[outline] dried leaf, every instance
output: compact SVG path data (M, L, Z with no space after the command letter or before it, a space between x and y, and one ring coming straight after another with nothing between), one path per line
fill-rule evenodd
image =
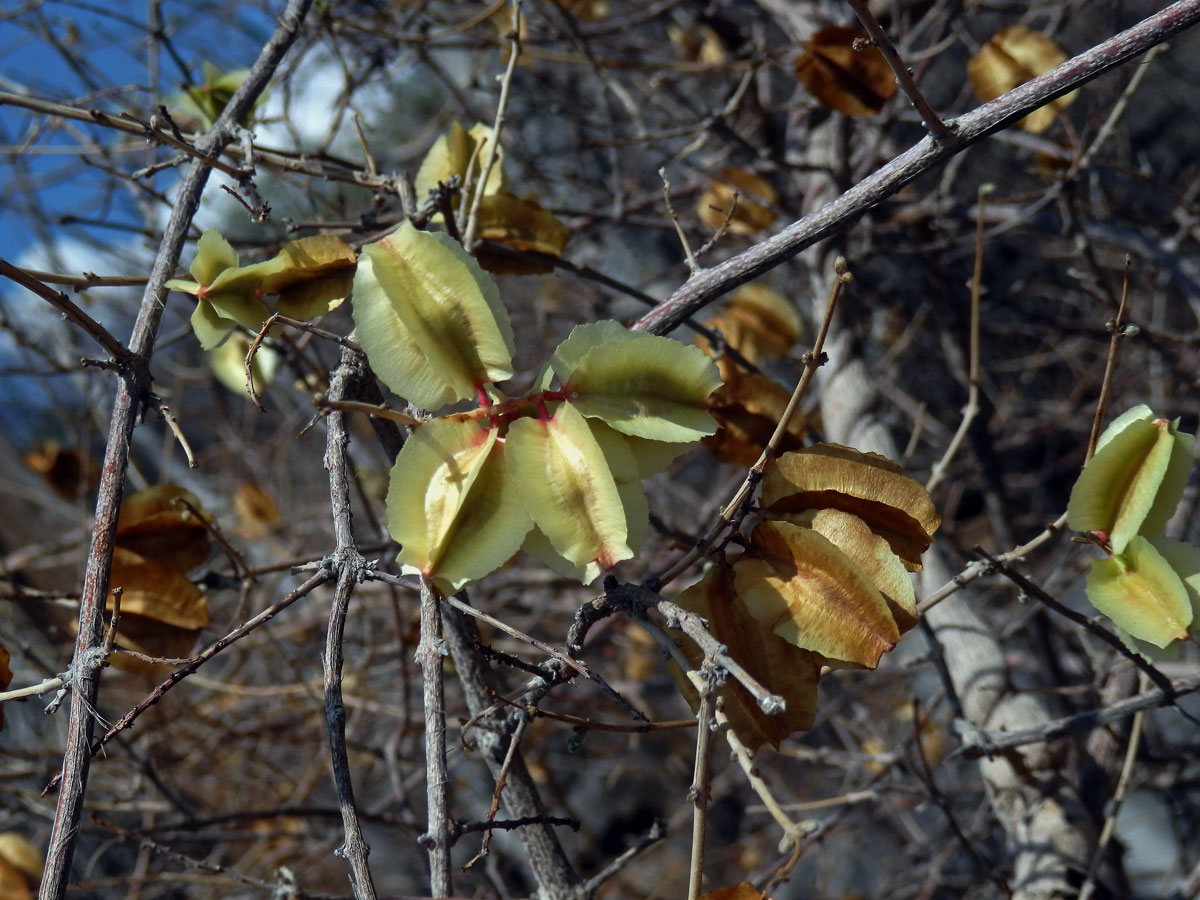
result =
M968 76L978 98L983 102L989 102L1064 62L1068 56L1046 35L1024 27L1017 26L1004 29L995 34L968 63ZM1017 123L1019 127L1032 133L1042 133L1052 124L1056 116L1074 100L1079 91L1073 91L1034 111Z
M707 320L706 325L719 331L727 344L735 349L746 359L756 365L773 358L785 355L795 343L801 333L801 323L792 305L777 293L760 284L749 284L738 290L725 304L721 313ZM708 342L699 336L697 342L704 341L703 347Z
M42 878L44 864L42 850L25 836L17 832L9 831L0 834L0 859L21 872L31 886L37 884Z
M57 440L49 439L38 444L35 448L24 455L23 460L26 466L43 477L54 492L64 500L75 501L83 494L92 493L98 484L99 467L91 457L74 448L63 448Z
M454 401L474 397L483 384L505 380L512 375L513 336L509 319L495 284L474 259L447 235L419 231L406 221L395 233L364 247L354 280L353 312L359 340L374 370L390 389L421 407L434 410Z
M728 52L720 36L714 28L702 23L694 23L688 27L668 23L667 30L668 39L681 58L689 62L706 64L714 66L722 64L728 60Z
M597 22L608 16L610 4L609 0L554 0L555 4L569 12L579 20L583 22Z
M751 693L731 676L719 692L725 699L725 710L734 731L753 752L765 742L778 749L780 742L794 732L811 729L815 718L818 681L823 660L817 653L797 647L762 626L750 613L736 592L732 569L718 565L700 581L683 592L676 601L682 607L707 619L710 633L727 648L732 658L769 690L784 697L787 709L777 716L764 713ZM699 697L687 677L676 669L672 671L685 696L696 710ZM704 657L700 649L688 639L681 638L682 650L694 667L698 667Z
M31 886L23 875L16 867L0 858L0 897L4 900L30 900L34 896L31 892Z
M250 481L239 485L234 494L233 501L234 510L238 520L240 534L250 540L262 539L274 531L280 520L279 510L274 498L254 482Z
M181 629L194 630L207 626L209 619L205 594L178 569L119 546L114 549L113 561L109 582L111 588L122 588L121 600L122 632L126 614L140 616L148 620ZM111 611L115 604L110 591L106 608Z
M855 49L856 42L870 42L867 34L852 28L833 26L821 29L812 37L795 65L796 77L825 106L851 116L865 116L878 114L897 89L894 75L882 53L876 47L868 45L861 50Z
M711 891L700 896L699 900L770 900L767 896L756 889L749 882L741 882L734 886Z
M807 511L787 519L795 524L813 529L826 538L857 564L887 601L901 635L916 625L918 616L912 576L884 539L874 533L863 519L836 509L823 509Z
M770 183L760 176L746 169L726 168L721 171L719 179L714 181L697 201L697 216L704 225L715 231L723 224L730 210L734 208L734 193L738 195L734 212L727 229L730 233L754 236L769 226L775 220L775 214L771 207L777 202L777 195Z
M125 499L120 510L115 541L117 546L154 561L161 566L185 572L203 563L209 556L209 535L205 522L191 510L200 510L200 503L194 494L176 485L164 484L138 491Z
M556 217L533 201L520 198L508 192L498 192L484 197L479 210L478 237L522 251L530 251L555 256L561 256L570 235L565 225ZM482 251L479 255L480 265L493 274L545 274L553 271L553 265L532 260L518 259Z
M720 461L737 465L751 466L756 463L782 416L791 396L790 391L763 375L745 371L725 356L716 361L723 384L709 397L709 411L719 426L715 434L702 440L704 447ZM806 418L798 410L792 417L778 449L782 453L801 449L807 430Z
M796 646L819 653L831 662L875 668L882 653L893 648L900 635L887 601L860 567L821 534L789 523L764 521L753 530L750 553L733 564L736 592L758 623Z
M878 454L866 453L836 444L820 443L769 461L764 471L762 500L767 516L780 516L812 509L834 508L856 515L867 523L873 532L883 537L910 570L920 570L920 556L928 547L941 519L928 493L923 486L905 474L898 464Z

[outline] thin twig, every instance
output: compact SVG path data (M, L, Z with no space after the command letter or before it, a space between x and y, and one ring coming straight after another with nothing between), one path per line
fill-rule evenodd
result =
M1200 673L1171 683L1169 691L1156 688L1102 708L1092 709L1023 729L999 732L986 732L981 729L973 729L964 736L963 744L955 753L971 758L998 755L1012 749L1033 744L1046 743L1129 717L1139 711L1173 705L1180 697L1200 691Z
M196 460L190 445L180 426L177 418L164 403L157 408L183 451L189 468L194 469L198 468L199 464Z
M205 514L185 496L181 495L172 499L171 503L173 507L186 509L194 520L203 526L212 540L216 542L229 559L239 579L253 581L256 577L240 552L230 543L221 530L215 518Z
M1143 79L1150 70L1150 64L1162 53L1168 49L1168 45L1160 44L1149 50L1136 65L1132 76L1090 144L1071 169L1071 174L1076 174L1089 168L1093 159L1111 136L1124 113L1130 101L1140 86Z
M848 0L856 15L869 35L873 44L880 50L896 78L898 85L920 116L924 125L936 142L947 138L949 134L948 127L930 106L917 86L912 74L903 61L894 45L869 8L866 0Z
M90 272L86 272L81 275L49 272L22 267L22 271L32 278L44 284L58 284L74 287L76 292L102 287L123 287L144 286L149 279L145 276L100 276Z
M109 623L107 627L102 650L102 654L105 666L112 653L120 622L120 613L121 601L124 591L122 585L111 590L113 605Z
M412 427L422 424L422 420L403 412L393 409L386 404L376 404L350 400L334 401L325 396L314 398L314 405L318 411L324 414L334 411L362 414L372 418L385 419L392 422Z
M420 639L416 652L416 664L422 673L425 728L425 757L427 816L427 828L420 840L428 855L430 863L430 888L432 898L447 897L451 892L450 849L450 821L448 811L448 776L446 766L446 737L443 666L447 650L441 634L440 594L429 580L421 578Z
M1142 656L1128 648L1118 637L1083 615L1063 605L1034 582L1017 572L1008 565L977 546L974 551L986 560L998 572L1002 574L1027 593L1037 599L1053 611L1079 625L1127 658L1136 666L1164 693L1170 693L1173 689L1170 680Z
M275 312L266 319L248 348L244 363L248 395L260 411L265 411L255 387L252 367L255 356L273 326L277 324L286 325L312 334L338 344L344 348L360 352L361 348L355 340L315 326L308 322L287 317Z
M354 112L352 117L355 127L364 155L366 166L366 172L370 175L374 176L378 172L375 160L368 143L364 130L361 118L358 112Z
M1134 714L1126 751L1117 785L1111 799L1105 808L1105 820L1088 867L1086 879L1078 895L1078 900L1089 900L1094 892L1096 876L1114 833L1118 815L1127 793L1138 751L1145 718L1145 711L1140 711ZM1145 689L1147 680L1143 673L1139 687Z
M611 861L585 883L582 893L586 897L592 897L598 888L618 873L634 859L643 852L666 837L666 829L661 822L656 821L645 835L640 838L637 842Z
M348 435L343 414L335 412L328 415L325 463L328 472L336 550L333 557L337 580L327 628L323 667L325 713L335 787L343 822L344 842L337 854L349 862L351 884L356 900L375 900L376 894L367 860L370 850L364 839L355 800L345 736L346 715L341 688L343 661L343 639L350 598L366 567L354 537L349 482ZM330 396L336 399L354 395L365 370L362 355L344 347L341 352L340 364L330 379Z
M203 664L229 646L249 634L332 577L331 572L323 568L282 599L235 628L228 634L211 644L154 688L146 697L114 724L92 748L93 755L121 731L128 727L147 709L156 703L175 685L194 672Z
M692 250L690 242L671 201L670 194L670 184L665 167L661 167L658 172L663 185L663 199L667 214L673 225L682 247L691 276L697 275L701 269Z
M980 410L979 396L979 380L980 302L982 290L982 272L984 241L984 217L985 197L993 191L991 185L984 185L978 190L975 258L973 274L970 289L970 314L968 392L967 402L962 411L962 416L958 427L942 456L934 466L925 485L926 491L931 493L945 474L951 461L968 432L970 427Z
M500 805L502 793L518 749L520 740L530 719L523 718L518 721L517 726L510 737L509 746L499 772L496 777L491 804L483 825L488 826L493 826L495 822L495 817ZM484 834L479 852L462 867L464 871L472 867L475 863L489 854L492 831L492 827L484 827Z
M1128 296L1131 266L1131 257L1127 253L1125 262L1122 293L1116 317L1105 324L1110 334L1110 344L1103 378L1085 460L1090 460L1095 452L1101 432L1103 422L1107 409L1120 341L1125 335L1125 330L1121 324Z
M717 686L716 682L717 664L707 658L699 671L688 671L687 675L699 693L699 703L697 718L699 725L696 742L693 781L687 796L693 807L693 826L689 867L688 900L699 900L702 881L709 792L709 773L713 704Z
M782 713L786 708L786 700L781 696L772 692L758 681L730 655L727 648L713 637L706 627L705 620L697 614L683 608L671 601L660 600L657 607L667 620L668 627L677 627L696 643L703 653L713 659L753 695L761 710L768 714Z
M947 583L918 603L918 613L921 617L928 611L958 591L963 589L981 576L989 573L990 569L986 563L973 561ZM1004 562L1011 562L1023 559L1030 553L1064 531L1067 517L1064 512L1060 517L1027 542L995 557Z
M225 876L240 885L278 894L280 885L249 877L234 869L209 861L189 856L171 848L143 834L108 821L93 813L90 818L98 825L135 842L157 855L197 870Z
M551 825L561 827L569 827L578 832L581 825L580 820L566 816L546 816L526 817L517 819L505 819L466 823L460 821L454 823L454 831L457 836L469 833L480 832L490 832L496 830L515 830L538 824Z
M592 681L608 696L628 711L641 722L648 722L650 718L634 707L603 678L582 662L555 648L463 602L455 597L447 597L444 602L460 612L478 619L497 629L526 642ZM370 577L382 580L388 580L384 573L371 573Z
M495 698L503 704L522 710L533 718L543 718L571 725L579 732L596 731L622 733L645 733L656 730L678 729L696 727L697 719L688 719L640 722L634 724L601 722L584 717L548 710L538 706L520 703L500 694L493 694Z
M987 876L998 888L1004 896L1012 898L1012 890L1008 885L996 872L994 866L989 865L980 856L972 841L967 837L960 824L950 801L937 784L922 741L922 726L921 717L914 701L913 718L913 742L929 797L942 811L956 839L974 863L978 871Z
M0 274L36 294L93 337L108 354L118 363L125 361L129 353L111 333L80 308L63 293L52 289L30 273L0 258Z
M510 52L507 67L501 81L496 113L491 136L488 142L487 154L473 196L463 235L462 246L472 253L479 222L479 213L486 190L490 174L498 159L501 135L504 126L510 88L521 51L520 28L522 0L512 0L512 12L510 42Z
M732 755L742 769L751 787L761 800L765 808L784 832L786 841L798 847L804 835L804 829L788 817L782 806L774 796L753 761L753 754L730 726L729 719L723 708L723 698L717 698L715 713L716 725L723 733L730 747Z
M736 519L753 497L753 493L760 481L767 462L775 456L792 418L816 371L825 360L823 348L843 287L852 281L844 259L839 257L835 262L836 276L823 320L811 352L803 356L804 370L773 433L756 462L748 471L746 476L730 501L724 506L717 520L691 549L662 573L647 580L646 585L657 591L679 575L705 554L725 529Z
M180 149L186 157L205 164L237 179L244 174L243 170L206 155L196 146L189 145L183 136L159 127L155 117L147 124L133 117L110 115L94 109L86 109L30 96L0 91L0 106L12 106L59 118L84 122L136 135L150 141ZM374 175L345 161L330 158L317 159L308 154L262 148L254 146L253 161L263 168L310 176L334 182L353 184L390 194L399 194L396 178L390 176ZM237 143L222 148L222 152L232 157L245 159L245 149ZM137 283L146 283L144 278Z
M540 896L565 900L585 900L589 895L566 855L554 831L542 820L546 814L533 779L519 752L511 765L502 803L511 819L535 819L539 823L516 831L526 851L530 867L538 883ZM448 605L443 607L443 631L471 717L485 715L496 689L491 671L475 648L481 640L473 620ZM503 727L497 730L481 729L476 743L493 777L497 777L508 749Z
M37 684L15 689L0 692L0 703L16 700L20 700L27 697L37 696L60 688L68 680L63 676L48 678Z
M695 259L703 257L726 233L736 214L741 194L735 189L730 197L729 209L725 211L723 220L711 237L695 251Z

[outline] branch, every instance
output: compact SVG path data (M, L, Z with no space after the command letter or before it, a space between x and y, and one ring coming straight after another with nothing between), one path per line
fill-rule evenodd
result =
M450 837L448 807L448 776L446 764L446 736L443 663L447 650L441 634L439 593L427 579L421 578L420 639L416 653L416 664L422 673L425 722L425 761L427 809L427 829L419 841L428 853L430 864L430 888L432 897L441 898L451 893L450 859L449 855Z
M39 296L61 312L63 316L82 328L96 340L101 346L118 364L125 360L128 354L119 341L99 323L81 309L61 292L54 291L32 274L0 258L0 274L21 285Z
M534 821L532 825L517 830L539 887L538 900L584 900L589 894L564 852L556 834L549 824L536 786L519 750L510 764L502 802L509 818ZM493 701L492 673L475 649L481 638L473 620L445 604L442 609L443 633L472 718L486 714ZM511 732L502 720L498 729L481 729L477 732L476 743L493 777L498 778L507 754Z
M195 159L183 177L128 344L131 368L123 374L114 402L107 446L97 498L93 537L87 560L73 660L72 697L59 796L45 860L45 870L39 893L40 900L61 900L65 896L71 862L80 825L89 768L94 709L99 687L101 627L131 439L138 411L149 389L149 362L164 307L164 284L174 271L210 172L207 164ZM236 123L251 109L295 39L312 0L290 0L275 31L249 73L210 130L196 145L204 156L214 156L230 141Z
M324 658L325 711L335 785L342 817L345 840L336 855L346 858L350 866L352 887L357 900L374 900L376 894L367 861L369 849L363 837L355 802L345 737L345 711L341 690L343 637L349 601L354 585L361 580L366 567L353 535L347 450L349 440L343 413L335 411L328 414L325 465L328 471L336 546L334 557L337 579L334 601L331 606ZM354 395L357 384L364 376L363 355L343 347L339 366L331 378L329 394L335 401Z
M1200 690L1200 674L1172 682L1169 692L1156 688L1110 705L1047 721L1033 727L996 732L974 729L964 736L963 744L955 753L971 758L994 757L1008 750L1036 743L1050 742L1083 731L1126 718L1140 711L1170 705L1183 696Z

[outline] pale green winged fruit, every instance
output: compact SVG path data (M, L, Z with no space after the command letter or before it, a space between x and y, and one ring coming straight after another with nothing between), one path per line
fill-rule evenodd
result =
M402 545L397 558L404 572L432 578L439 588L450 593L496 569L519 550L532 522L521 500L517 482L510 476L496 430L472 418L450 417L433 420L419 427L406 441L391 472L387 504L389 533Z
M568 336L556 348L551 358L549 365L560 383L565 384L577 367L584 355L594 348L622 341L636 340L639 335L614 320L603 320L596 322L582 324L574 327Z
M1188 478L1195 436L1178 431L1178 423L1155 417L1145 405L1130 410L1115 420L1099 439L1095 455L1088 461L1072 490L1068 506L1068 527L1074 530L1095 533L1107 540L1113 554L1122 554L1134 535L1154 536L1161 533L1179 501Z
M1184 542L1160 536L1150 539L1150 543L1159 553L1182 582L1191 604L1191 626L1195 626L1200 620L1200 549ZM1122 641L1133 651L1152 661L1179 660L1182 656L1184 641L1174 641L1164 648L1138 639L1123 629L1118 629Z
M245 335L235 334L209 354L209 365L218 382L235 394L247 399L245 360L252 340ZM256 389L260 389L272 383L283 359L282 355L269 345L263 344L256 351L251 365Z
M484 385L512 377L513 336L510 321L495 284L472 257L447 235L420 231L406 222L396 232L363 248L354 279L352 309L358 338L375 372L392 391L420 407L433 410L463 399L479 397Z
M337 308L350 293L357 258L353 249L341 239L331 235L314 235L286 243L275 257L258 264L255 268L261 278L261 294L278 294L275 306L279 314L295 319L309 319Z
M166 288L196 295L198 303L191 317L191 323L203 350L211 350L222 344L239 324L255 334L260 330L270 311L259 297L261 282L258 266L238 267L238 253L219 232L210 229L202 235L197 244L197 253L189 269L195 282L172 278L165 283Z
M634 555L629 543L630 530L621 493L601 448L582 415L570 404L562 403L549 418L523 418L511 423L505 443L505 455L511 476L520 484L520 495L534 523L557 553L588 582L620 561Z
M666 338L625 331L619 327L586 332L580 338L578 327L558 349L552 364L570 403L586 416L598 418L617 431L635 437L668 442L693 442L716 431L716 423L707 410L707 398L722 383L714 363L700 350Z
M1195 612L1196 591L1200 584L1200 551L1185 544L1160 538L1153 542L1136 534L1126 544L1124 553L1093 562L1086 584L1086 594L1092 604L1132 638L1163 648L1186 637ZM1155 545L1165 548L1169 556L1184 568L1178 572L1171 561Z
M638 455L639 450L631 448L631 442L673 448L676 455L688 449L687 445L645 441L630 438L593 419L585 422L599 446L605 462L613 476L625 515L626 543L633 553L638 552L649 535L649 508L640 480L649 473L643 471L643 458ZM586 583L594 579L596 569L588 567L592 564L576 565L560 556L550 541L540 529L534 528L527 535L522 549L560 575Z

